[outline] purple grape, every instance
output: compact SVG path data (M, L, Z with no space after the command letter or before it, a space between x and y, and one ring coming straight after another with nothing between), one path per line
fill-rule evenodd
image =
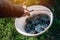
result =
M39 20L34 20L33 19L32 24L38 24L39 22Z
M39 32L43 31L43 29L41 25L39 24L35 27L35 31Z

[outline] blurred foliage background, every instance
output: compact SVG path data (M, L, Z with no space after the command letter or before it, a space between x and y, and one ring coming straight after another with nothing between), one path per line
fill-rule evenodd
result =
M21 35L21 34L16 31L14 22L14 18L0 18L0 40L60 40L60 0L55 0L56 2L52 8L51 9L53 12L54 16L54 20L52 26L50 27L48 31L47 31L41 35L34 37L30 37Z

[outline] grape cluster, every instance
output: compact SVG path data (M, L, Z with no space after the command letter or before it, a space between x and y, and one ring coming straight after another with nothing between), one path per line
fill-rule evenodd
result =
M50 22L50 19L48 15L42 14L38 14L40 15L35 15L32 17L26 19L25 31L28 33L32 34L36 34L42 31L46 28L47 28Z

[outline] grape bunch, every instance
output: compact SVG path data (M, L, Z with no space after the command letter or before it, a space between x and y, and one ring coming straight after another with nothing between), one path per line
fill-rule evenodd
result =
M47 28L50 22L50 19L48 15L42 14L38 14L40 15L36 15L32 17L26 19L25 31L28 33L33 34L35 34L40 33L40 32L45 30L45 28Z

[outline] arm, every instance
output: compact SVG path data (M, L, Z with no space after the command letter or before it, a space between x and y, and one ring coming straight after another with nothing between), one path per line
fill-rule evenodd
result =
M0 17L21 17L24 13L24 8L20 5L15 5L10 2L7 0L0 0Z

